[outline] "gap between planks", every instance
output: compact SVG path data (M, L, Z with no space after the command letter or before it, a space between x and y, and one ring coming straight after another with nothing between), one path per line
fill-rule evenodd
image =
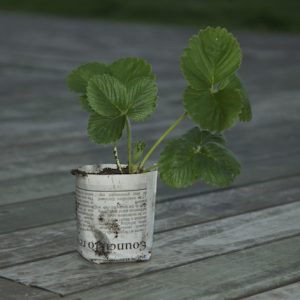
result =
M38 300L53 299L57 294L50 292L40 288L29 287L19 283L16 283L15 281L1 277L0 278L0 300L15 300L19 299L26 300Z
M259 291L259 293L254 293L250 295L246 296L241 299L246 300L264 300L277 299L292 300L296 300L300 299L300 283L299 279L296 279L292 281L291 282L276 286L275 288L263 290Z

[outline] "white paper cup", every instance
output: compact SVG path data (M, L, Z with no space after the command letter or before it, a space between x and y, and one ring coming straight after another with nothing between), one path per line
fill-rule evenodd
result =
M139 174L105 175L100 175L94 174L105 168L115 168L116 165L104 164L99 166L93 165L87 165L79 168L76 173L76 206L78 237L78 252L86 259L95 263L117 262L140 261L149 260L151 256L153 240L157 171Z

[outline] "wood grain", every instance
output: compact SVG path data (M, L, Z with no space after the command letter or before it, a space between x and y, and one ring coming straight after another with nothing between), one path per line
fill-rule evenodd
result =
M3 167L0 171L0 181L5 180L69 170L75 166L88 163L99 162L100 155L102 161L113 161L112 148L91 144L87 137L81 138L57 139L51 143L51 148L48 143L36 143L24 145L20 148L20 145L11 146L3 150L0 162ZM228 135L230 146L243 161L251 159L260 158L264 156L276 155L294 152L299 152L300 148L297 138L300 135L297 130L298 124L291 121L281 125L280 122L271 124L276 130L276 136L268 134L270 125L261 126L258 132L255 130L245 129L245 136L242 135L242 128L235 130ZM168 120L163 122L157 122L156 126L139 126L135 132L135 139L145 139L148 146L152 145L157 137L172 122ZM194 126L189 122L184 122L180 128L171 134L169 138L183 134ZM126 159L125 146L125 142L124 138L119 144L120 156L124 162ZM287 138L285 143L277 143L278 138L284 137L289 130L290 138ZM82 128L85 128L86 124L82 124ZM153 158L157 158L159 152ZM255 140L255 144L250 142Z
M296 283L280 287L269 291L263 292L259 294L245 298L243 299L248 300L283 300L281 299L288 300L296 300L300 299L300 282L296 282Z
M300 279L300 270L294 266L300 265L300 237L294 237L245 250L220 256L171 269L142 276L110 285L66 297L65 299L82 299L86 300L99 299L138 299L142 295L144 299L148 300L157 299L172 300L195 299L207 300L240 299L250 294L257 293L266 289L276 288L279 283L284 284Z
M55 250L61 247L70 248L70 239L63 239L63 232L70 232L75 225L69 222L65 224L69 227L59 229L53 225L45 228L39 228L24 232L14 233L14 240L23 235L20 242L25 240L24 247L15 247L12 252L10 240L1 254L6 263L10 261L32 259L40 257L42 252L52 252L55 257L36 261L0 270L0 275L27 285L32 284L60 294L66 294L142 275L147 273L190 263L196 260L206 259L218 255L240 250L274 240L300 234L300 228L297 221L300 213L300 203L298 202L255 212L241 215L203 224L195 225L161 233L155 236L155 245L153 257L148 263L132 264L128 263L120 264L93 265L74 253L57 256L59 253ZM55 233L63 240L63 245L56 244ZM49 239L42 234L46 230L50 231ZM40 241L42 248L37 247Z
M69 193L74 191L74 179L68 171L57 172L44 174L37 176L30 176L13 180L8 180L0 181L0 189L2 192L0 199L0 205L15 203L39 198L59 196L59 195ZM278 178L282 177L295 175L299 174L299 166L297 162L300 158L300 153L292 153L272 156L272 154L264 155L256 160L252 158L248 161L242 162L243 167L242 174L238 176L233 187L244 184L254 183ZM159 180L158 183L158 194L162 199L173 197L176 193L177 197L212 190L215 189L200 182L186 189L175 190L167 187Z
M182 226L209 221L215 219L257 210L277 205L291 203L300 199L300 176L295 176L261 183L248 185L223 191L212 191L192 196L184 195L181 197L173 191L167 198L158 195L158 202L156 206L156 231L161 231ZM0 233L11 232L17 230L40 226L74 219L75 213L75 198L73 193L52 197L34 200L22 203L0 206ZM172 195L177 198L171 198Z
M25 286L6 279L0 278L0 300L16 300L20 299L25 300L35 300L54 299L58 299L53 293L42 290L37 288Z

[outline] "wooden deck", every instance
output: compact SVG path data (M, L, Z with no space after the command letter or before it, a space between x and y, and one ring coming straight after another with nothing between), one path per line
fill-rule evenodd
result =
M67 299L258 299L300 299L300 105L300 36L243 32L237 32L244 52L244 61L241 74L246 83L253 106L254 120L248 124L241 124L226 135L243 166L243 171L231 188L217 189L201 184L182 190L168 189L159 182L153 257L150 262L102 265L93 265L81 258L75 251L74 190L74 179L69 173L70 169L83 164L112 161L111 149L91 144L86 135L87 114L81 112L75 97L68 92L65 83L66 74L78 64L95 60L110 62L122 56L143 56L152 63L159 79L160 95L158 110L150 121L135 126L134 137L145 137L149 145L181 112L180 97L185 84L178 70L178 58L190 35L198 30L191 28L177 28L10 15L0 14L0 79L1 107L0 230L1 234L0 255L0 299L58 299L62 296ZM191 124L186 121L173 135L184 133Z

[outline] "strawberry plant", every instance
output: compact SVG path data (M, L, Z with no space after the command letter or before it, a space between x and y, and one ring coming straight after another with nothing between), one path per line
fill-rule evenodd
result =
M188 85L183 94L183 112L147 151L144 141L132 142L132 134L131 123L144 121L155 111L158 89L151 65L141 58L122 58L110 64L96 63L89 63L81 66L71 72L68 78L68 85L71 90L80 94L80 103L82 108L89 113L88 134L91 140L98 144L113 144L117 168L120 173L143 173L157 168L163 181L173 187L186 187L201 179L209 184L223 186L231 184L240 171L240 165L234 155L227 147L223 132L231 128L239 121L250 121L252 116L250 104L237 72L240 67L242 55L240 47L234 36L225 29L208 27L192 37L182 55L180 61L181 70ZM150 166L145 166L152 154L168 135L175 128L188 116L196 126L181 136L168 141L161 153L157 164ZM122 167L118 158L117 143L126 130L128 155L127 168Z

